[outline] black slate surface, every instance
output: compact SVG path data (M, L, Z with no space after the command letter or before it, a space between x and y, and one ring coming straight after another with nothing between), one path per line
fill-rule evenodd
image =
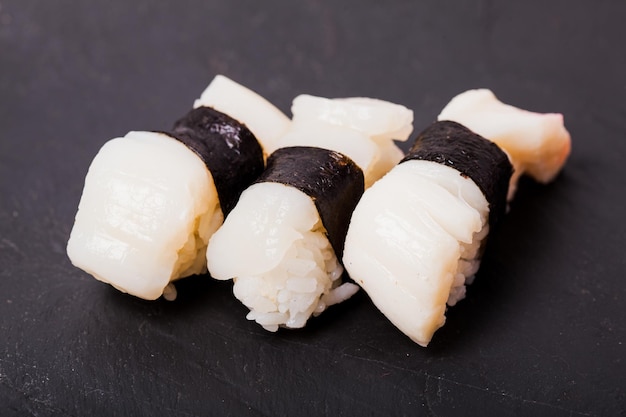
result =
M470 415L597 416L626 414L625 261L626 55L624 51L626 4L620 0L495 2L381 1L139 1L0 0L0 416L69 416L338 415ZM199 276L179 283L179 300L147 302L119 293L71 266L64 251L89 163L104 141L136 129L166 130L219 72L255 89L288 113L291 99L300 92L333 97L361 95L390 100L414 109L416 131L428 125L453 95L473 87L490 87L504 101L532 110L562 112L573 138L573 152L562 175L547 187L523 180L510 211L491 240L483 265L466 299L449 312L448 321L427 349L417 346L386 321L363 293L328 311L303 330L271 334L245 319L246 309L232 297L230 284Z

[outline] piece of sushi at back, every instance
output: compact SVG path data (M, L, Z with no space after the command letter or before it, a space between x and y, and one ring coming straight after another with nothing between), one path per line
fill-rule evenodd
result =
M453 98L444 108L438 116L439 121L449 120L458 122L485 138L494 142L509 155L514 168L514 173L510 180L508 200L514 197L520 175L527 175L542 183L547 183L553 180L564 166L571 151L571 137L564 125L564 116L558 113L538 113L525 110L503 103L489 89L476 89L464 92Z
M283 136L291 124L291 120L273 104L250 88L246 87L223 75L217 74L209 84L198 99L194 101L193 108L204 107L211 107L233 118L246 125L255 136L261 145L266 157L276 148L276 141Z
M393 141L406 141L412 131L413 112L401 105L382 100L362 97L336 98L332 99L303 94L296 97L292 105L293 121L287 130L275 143L275 148L293 146L313 146L337 151L349 157L362 169L366 188L386 173L403 157L403 153Z
M242 191L260 176L264 169L263 154L262 147L250 130L244 125L233 118L212 108L203 106L194 109L175 123L171 134L199 156L212 174L224 217L228 214L235 205Z
M391 322L418 344L425 346L429 343L435 331L444 324L447 305L453 305L465 296L465 284L470 283L479 266L483 245L490 228L503 214L506 202L507 188L512 169L507 155L494 144L455 122L437 122L420 133L406 157L384 177L365 191L352 216L345 243L343 262L351 278L366 291L374 303Z
M153 132L131 132L124 137L111 140L103 146L92 162L85 180L85 185L67 247L68 256L74 265L120 290L144 299L157 299L167 289L168 298L175 298L175 291L169 282L183 277L207 272L205 253L209 238L223 221L222 205L227 209L234 205L239 195L263 170L264 162L260 146L246 127L235 120L212 109L200 107L177 122L173 133ZM236 175L241 170L243 176Z

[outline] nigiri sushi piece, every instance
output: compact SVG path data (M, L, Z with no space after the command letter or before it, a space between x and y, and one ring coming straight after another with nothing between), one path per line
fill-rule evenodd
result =
M393 139L406 140L412 129L413 113L403 106L380 100L363 98L330 99L305 95L295 97L292 107L293 120L286 132L275 143L276 148L270 156L267 170L259 181L243 193L235 209L211 240L207 251L208 267L212 276L218 279L234 279L233 294L251 310L247 317L273 332L279 327L302 328L311 316L319 314L329 306L346 299L355 293L359 286L340 280L343 270L340 260L346 229L351 212L364 188L397 163L404 154L394 143ZM234 249L245 244L245 253L253 260L243 266L232 254ZM241 236L247 236L245 243L241 243ZM320 186L324 191L321 195L317 190Z
M474 89L462 93L453 98L444 108L438 116L438 120L451 120L462 124L478 134L492 141L509 154L515 170L511 180L509 195L509 201L513 198L520 175L526 174L538 182L545 183L552 181L561 170L570 154L571 146L571 137L564 125L562 114L554 113L542 114L525 110L503 103L489 89Z
M67 247L68 257L75 266L122 291L144 299L153 300L165 293L166 298L175 298L175 289L169 284L176 279L206 272L206 247L210 237L222 222L224 217L234 206L241 192L259 176L265 166L261 147L254 136L246 127L229 116L207 107L198 107L176 122L172 133L152 132L130 132L126 136L113 139L104 144L90 165Z
M350 277L367 292L373 302L393 324L418 344L427 346L436 330L444 324L447 305L453 305L465 296L465 284L469 284L478 269L483 246L489 231L505 213L507 192L512 170L508 156L495 144L455 122L445 121L435 123L420 133L406 157L386 175L365 191L353 213L345 241L343 263Z
M261 144L267 156L276 148L275 143L287 130L291 122L289 118L275 106L266 99L250 89L223 75L217 75L194 103L194 108L205 106L211 107L232 117L249 128Z
M351 213L364 189L363 172L349 157L335 151L314 147L295 146L277 149L267 159L267 168L256 182L242 193L239 201L220 228L210 239L207 251L208 268L211 276L219 280L234 280L233 293L250 311L246 318L255 321L269 331L276 331L279 327L302 328L311 316L319 314L329 306L345 300L354 294L359 287L351 283L341 283L343 268L340 262L344 239ZM240 258L245 253L245 262Z
M293 116L291 125L275 144L276 148L291 146L315 146L340 152L352 158L363 171L366 188L399 162L404 154L393 141L406 141L412 131L413 112L401 105L382 100L362 97L338 98L332 99L303 94L294 99L292 105Z

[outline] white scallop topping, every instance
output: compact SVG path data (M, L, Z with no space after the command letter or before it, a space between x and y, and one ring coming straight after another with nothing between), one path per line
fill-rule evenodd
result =
M222 217L212 177L202 161L182 143L163 134L151 132L131 132L124 137L111 140L101 148L90 166L67 248L68 256L74 265L122 291L146 299L157 299L171 280L206 271L204 252L210 235L218 226Z
M225 280L238 276L262 273L274 268L283 258L294 241L302 238L301 230L310 230L319 220L319 214L310 197L293 187L277 183L257 183L244 190L237 204L218 231L211 237L207 252L208 264L211 275L216 279Z
M366 135L358 131L338 125L333 125L307 120L295 120L291 126L283 136L277 141L277 148L292 146L313 146L338 152L349 157L363 172L366 183L371 183L375 180L372 175L375 166L379 158L379 147Z
M290 119L276 107L263 97L246 87L222 75L217 75L194 103L194 108L204 106L211 107L237 120L247 126L261 144L266 155L276 148L275 143L278 138L284 134L290 124Z
M412 130L413 112L401 105L373 98L358 97L329 99L304 94L295 98L292 105L293 120L297 120L301 117L310 118L327 123L346 127L356 130L371 136L392 135L396 132L398 137L390 137L396 140L403 141L407 139Z
M307 95L300 95L293 100L292 107L293 118L292 127L287 133L287 139L279 141L281 146L294 141L296 135L298 144L321 147L337 151L351 158L363 171L367 188L386 173L402 159L404 153L395 145L394 140L405 141L413 130L413 112L404 106L378 99L359 97L332 99Z

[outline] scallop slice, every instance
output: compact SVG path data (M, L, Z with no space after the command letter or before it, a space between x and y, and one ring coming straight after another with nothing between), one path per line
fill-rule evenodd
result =
M571 146L570 134L564 126L563 115L555 113L542 114L525 110L503 103L489 89L477 89L467 91L456 96L447 104L438 116L438 120L451 120L462 124L482 136L494 142L509 154L515 169L510 188L509 199L513 197L519 177L525 173L540 182L545 183L552 181L562 168L570 154Z
M206 262L203 258L209 237L221 222L222 215L212 177L201 160L182 143L162 133L146 132L130 132L124 137L110 140L99 151L89 168L75 221L67 246L68 256L74 265L122 291L146 299L157 299L171 280L206 271Z
M473 183L463 178L459 172L449 167L429 161L414 160L405 162L389 173L389 177L398 177L398 182L406 184L407 189L418 190L420 192L408 192L403 204L409 205L417 210L424 211L449 234L460 242L468 244L472 243L474 235L482 229L487 218L489 210L486 200L478 188L474 185L472 192L473 200L479 201L480 211L474 206L464 200L458 191L451 190L439 183L439 179L435 180L426 176L421 175L421 170L436 169L432 165L439 165L440 178L452 178L465 180L468 189ZM453 179L441 182L453 182Z
M489 205L484 195L475 183L452 168L448 166L430 161L420 160L415 160L408 164L399 164L397 168L400 171L406 171L408 174L418 176L431 182L447 190L450 194L455 196L461 201L478 211L481 217L481 222L486 222L489 214Z
M401 105L373 98L359 97L328 99L304 94L295 98L292 105L293 120L303 117L312 118L325 123L347 127L376 137L395 139L401 141L407 140L412 130L411 126L413 121L413 112Z
M220 228L212 237L207 254L211 275L218 280L227 280L237 276L254 275L266 272L276 267L286 255L287 250L293 246L294 242L303 238L302 230L311 230L319 219L318 212L310 197L293 187L277 183L258 183L251 186L242 193L238 203Z
M366 188L370 186L375 181L381 178L395 166L397 165L404 156L404 152L390 139L382 139L374 137L373 139L377 145L378 149L378 157L376 161L370 169L366 176L365 183Z
M460 255L460 246L457 240L444 230L421 206L412 204L422 190L418 187L413 187L413 177L404 173L395 174L394 169L365 192L353 214L345 245L343 262L350 275L368 294L374 303L387 317L396 326L418 344L426 347L435 331L445 323L446 304L457 268Z
M276 148L275 142L284 134L290 124L290 119L276 107L266 99L248 88L222 75L217 75L194 103L194 108L205 106L211 107L232 117L248 127L259 141L267 155Z
M366 184L373 181L374 168L381 156L378 145L364 133L339 125L321 123L307 119L299 119L294 121L286 133L277 142L277 148L293 146L314 146L339 152L349 157L362 169Z
M311 131L306 140L312 139L313 143L305 143L310 146L326 146L330 149L342 152L354 160L364 172L366 188L380 178L402 159L403 153L394 142L407 140L413 129L413 112L402 105L371 98L357 97L332 99L307 95L300 95L294 99L292 106L293 124L289 132L292 141L294 135L301 135L303 125ZM360 144L354 143L355 135L346 133L350 131L357 132L362 135ZM336 133L320 140L323 134L315 135L315 131L327 132L332 130ZM337 143L341 141L350 142L345 144ZM339 129L343 129L343 138ZM297 144L304 144L301 139ZM373 156L371 150L375 150Z

